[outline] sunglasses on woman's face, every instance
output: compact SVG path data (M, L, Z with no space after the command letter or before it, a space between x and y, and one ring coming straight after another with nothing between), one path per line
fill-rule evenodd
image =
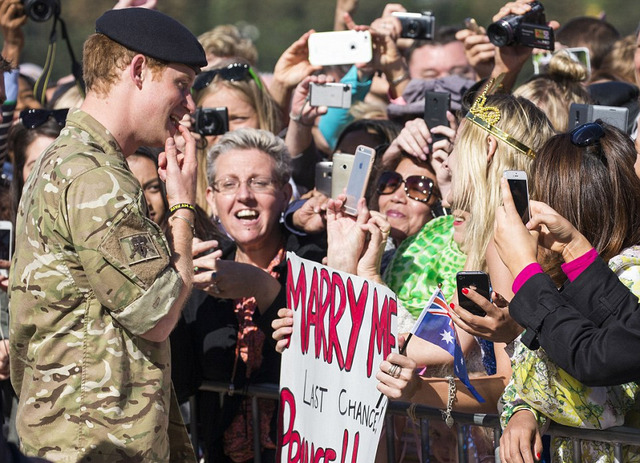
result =
M257 86L262 90L262 83L259 78L248 64L242 63L232 63L225 67L206 71L197 76L192 87L193 91L199 91L209 86L215 77L218 75L223 79L229 81L241 81L246 80L249 78L253 79Z
M391 171L384 171L378 180L377 191L381 195L386 195L394 193L404 182L404 189L408 197L414 200L425 203L429 201L433 192L434 184L433 180L425 176L412 175L404 179L401 174Z
M28 129L34 129L44 124L52 116L60 126L64 126L69 109L63 109L56 110L38 109L28 109L20 112L20 122Z

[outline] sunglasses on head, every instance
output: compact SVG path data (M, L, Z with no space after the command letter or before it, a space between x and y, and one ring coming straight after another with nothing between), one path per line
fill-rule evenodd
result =
M408 197L414 200L425 203L429 201L433 192L434 184L433 180L425 176L412 175L404 179L401 174L393 171L384 171L381 175L378 181L377 190L378 194L382 195L393 194L404 182L404 189Z
M28 109L20 112L20 122L28 129L34 129L44 124L52 116L60 126L64 127L69 108L56 110L38 109Z
M593 145L600 142L601 138L605 136L605 132L600 119L599 119L594 122L585 123L575 128L569 132L572 144L579 147L585 147Z
M223 79L229 81L242 81L251 78L262 91L263 88L262 83L259 78L250 66L244 63L232 63L225 67L206 71L197 76L192 87L193 91L199 91L209 86L215 77L218 75Z

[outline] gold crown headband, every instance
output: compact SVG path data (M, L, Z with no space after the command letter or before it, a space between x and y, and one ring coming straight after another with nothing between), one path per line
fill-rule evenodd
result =
M481 95L476 100L466 116L467 119L484 130L490 133L525 155L535 159L536 153L531 149L494 125L500 120L501 116L499 109L495 107L489 107L485 106L488 91L498 87L503 76L500 76L496 85L496 79L491 79L485 87Z

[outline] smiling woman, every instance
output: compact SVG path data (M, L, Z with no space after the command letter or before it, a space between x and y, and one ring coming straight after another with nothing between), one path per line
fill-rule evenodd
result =
M188 339L202 361L198 367L204 379L227 382L232 389L241 389L250 383L279 381L280 357L271 344L271 322L277 315L277 310L285 306L286 270L286 251L293 251L305 258L320 261L325 254L326 247L316 241L318 237L299 237L287 234L279 219L291 196L290 175L290 156L283 141L268 131L243 128L226 134L209 150L207 199L219 223L235 243L230 249L223 250L221 260L215 257L219 252L195 258L194 286L208 293L208 297L195 309L184 309ZM223 405L217 393L201 393L199 404L205 432L204 440L209 461L246 461L253 457L252 433L246 431L251 419L242 397L225 395ZM260 406L261 445L263 458L275 449L275 402L264 400Z

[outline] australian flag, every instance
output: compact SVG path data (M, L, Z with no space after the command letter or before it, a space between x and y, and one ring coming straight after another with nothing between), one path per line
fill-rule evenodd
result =
M434 292L425 308L411 330L412 334L436 345L450 353L454 359L454 371L456 375L469 390L478 402L484 403L485 401L470 383L463 354L458 340L456 330L450 314L448 306L442 291L438 288Z

